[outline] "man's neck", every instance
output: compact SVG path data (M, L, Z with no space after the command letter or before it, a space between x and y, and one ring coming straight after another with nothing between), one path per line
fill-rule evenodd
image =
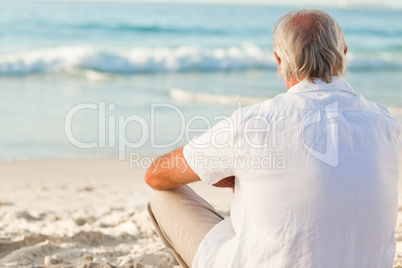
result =
M297 80L293 75L292 73L290 76L290 80L288 81L285 80L285 83L288 90L295 85L301 82L304 78L300 78L300 81ZM338 72L337 72L331 77L335 77L338 76Z
M285 82L286 86L288 90L295 85L301 82L302 78L299 82L293 75L292 73L290 76L290 80L286 81Z

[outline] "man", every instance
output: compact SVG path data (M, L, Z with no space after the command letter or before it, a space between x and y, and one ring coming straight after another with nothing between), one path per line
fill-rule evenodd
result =
M153 188L157 190L148 207L151 217L162 240L171 249L182 266L205 268L242 267L392 267L396 245L394 234L396 225L398 200L397 189L399 162L398 139L401 127L385 108L356 94L343 78L347 46L341 28L329 14L318 10L295 10L286 15L275 24L273 43L279 70L289 91L263 103L242 108L184 147L160 158L149 168L145 180ZM220 187L235 187L230 216L225 219L186 185L199 180Z

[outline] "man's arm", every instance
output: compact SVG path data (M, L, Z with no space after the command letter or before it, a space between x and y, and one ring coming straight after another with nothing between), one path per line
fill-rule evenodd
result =
M199 176L191 169L183 155L183 147L170 153L160 157L156 159L154 163L149 167L145 176L145 182L151 187L156 190L165 190L175 188L193 182L200 180ZM225 187L234 188L234 176L229 176L231 177L224 178L212 186L221 187Z
M153 164L149 168L145 176L145 182L151 187L156 190L165 190L178 187L186 184L200 180L199 176L194 172L188 164L183 155L183 147L170 153L157 158Z

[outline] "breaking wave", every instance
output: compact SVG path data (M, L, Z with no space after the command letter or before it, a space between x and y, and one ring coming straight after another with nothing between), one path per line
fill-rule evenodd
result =
M248 42L241 45L227 48L203 48L191 46L183 46L176 48L161 47L157 48L135 47L128 50L103 50L88 46L64 46L55 48L43 49L11 54L0 54L0 75L26 75L36 73L68 72L73 70L80 69L106 73L125 74L169 72L204 71L218 71L252 69L276 69L276 62L270 49L263 49ZM373 57L364 57L351 54L348 58L349 62L348 69L353 71L388 70L402 70L402 61L387 53L379 53Z
M251 44L244 44L237 47L209 49L201 48L190 46L184 46L176 48L153 48L137 47L129 50L113 51L105 51L96 49L92 47L81 46L69 47L61 47L50 49L42 49L24 53L0 55L0 74L4 75L13 74L47 73L50 72L65 72L74 69L87 69L101 72L123 74L166 72L199 71L234 70L241 69L264 68L275 68L274 57L267 52Z

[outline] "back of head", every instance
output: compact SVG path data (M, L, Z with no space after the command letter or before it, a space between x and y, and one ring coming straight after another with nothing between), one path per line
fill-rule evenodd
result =
M312 9L295 10L288 13L277 22L274 28L273 43L274 50L281 59L281 73L285 78L286 82L290 80L291 74L299 81L304 79L314 83L314 78L319 78L329 83L333 76L341 75L344 73L346 64L345 51L347 47L345 39L341 28L335 20L327 13L323 11Z

